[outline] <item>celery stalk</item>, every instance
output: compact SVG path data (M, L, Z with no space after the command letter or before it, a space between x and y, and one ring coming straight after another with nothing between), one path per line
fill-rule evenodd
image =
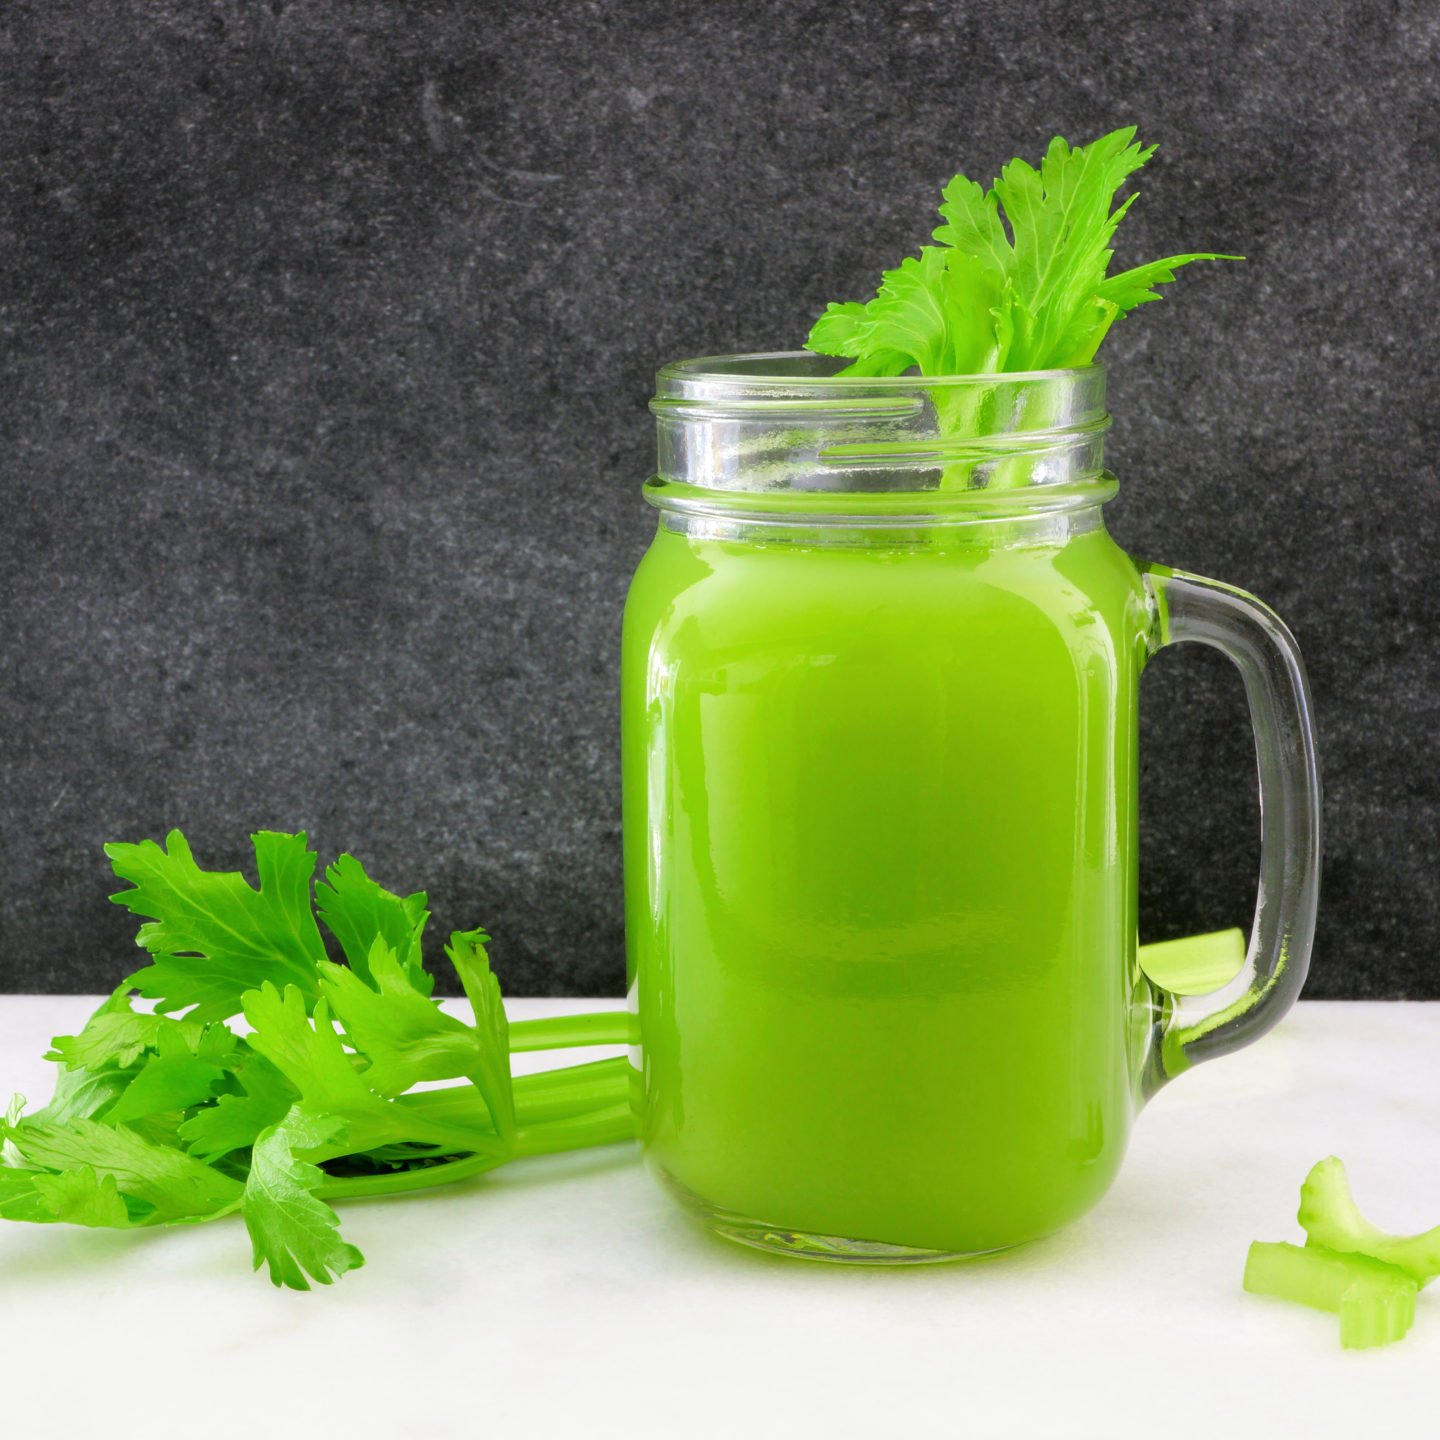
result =
M627 1100L630 1070L626 1060L619 1057L575 1066L564 1067L515 1078L513 1086L518 1121L522 1126L540 1124ZM483 1099L473 1085L465 1084L408 1093L397 1098L394 1103L408 1110L418 1111L432 1120L459 1125L486 1126L490 1119Z
M1221 988L1235 978L1243 966L1246 953L1246 937L1240 929L1231 929L1139 946L1139 963L1146 976L1166 991L1181 995L1207 994Z
M511 1022L509 1026L509 1049L513 1053L606 1044L626 1045L633 1042L634 1017L624 1010L569 1015Z
M1362 1255L1337 1253L1318 1246L1301 1247L1286 1243L1254 1242L1249 1249L1243 1284L1247 1292L1288 1299L1340 1315L1341 1342L1345 1348L1368 1348L1402 1339L1413 1323L1417 1285L1413 1278L1395 1267Z
M1414 1236L1396 1236L1380 1230L1364 1218L1354 1200L1344 1166L1337 1157L1331 1156L1315 1164L1302 1186L1299 1219L1311 1245L1337 1252L1356 1253L1395 1267L1410 1276L1421 1288L1440 1275L1440 1226Z
M514 1151L510 1154L479 1153L421 1168L388 1174L326 1179L314 1193L327 1202L344 1199L378 1197L441 1186L477 1176L517 1158L582 1149L633 1139L634 1131L633 1115L627 1102L608 1106L570 1118L519 1130Z

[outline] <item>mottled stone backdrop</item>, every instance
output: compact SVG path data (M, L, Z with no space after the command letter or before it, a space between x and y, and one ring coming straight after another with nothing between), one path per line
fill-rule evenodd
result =
M351 847L388 883L428 888L440 926L486 921L508 991L614 993L623 985L615 663L623 591L654 522L638 496L652 451L647 389L658 362L687 354L796 346L826 300L865 295L880 270L923 240L939 185L958 167L986 179L1007 157L1132 121L1161 146L1123 239L1122 262L1195 247L1240 251L1247 265L1196 269L1112 336L1116 534L1134 552L1251 587L1287 615L1308 656L1318 708L1329 829L1313 996L1440 996L1437 715L1440 705L1440 508L1436 464L1440 9L1416 0L1212 0L1205 4L687 0L587 4L290 0L8 0L0 9L0 453L4 621L0 642L0 990L105 990L134 959L131 921L108 903L102 841L185 828L203 861L239 866L252 827L306 828L326 855ZM1160 657L1145 685L1142 933L1150 939L1247 920L1258 844L1252 753L1238 681L1219 656L1190 647Z

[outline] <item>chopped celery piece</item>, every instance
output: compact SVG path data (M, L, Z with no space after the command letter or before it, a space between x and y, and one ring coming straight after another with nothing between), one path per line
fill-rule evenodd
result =
M1246 935L1239 929L1230 929L1168 941L1140 945L1139 963L1146 976L1166 991L1181 995L1207 994L1226 985L1240 973L1246 954Z
M1380 1230L1362 1216L1354 1200L1345 1169L1339 1158L1331 1156L1315 1164L1302 1186L1299 1219L1310 1244L1338 1252L1352 1252L1381 1261L1406 1273L1422 1287L1440 1275L1440 1227L1412 1236L1396 1236Z
M1417 1285L1413 1278L1395 1267L1359 1254L1342 1254L1314 1245L1303 1247L1285 1243L1254 1242L1250 1247L1243 1281L1246 1291L1288 1299L1340 1315L1341 1342L1345 1348L1367 1348L1402 1339L1413 1323Z
M1371 1348L1403 1339L1412 1327L1415 1314L1416 1292L1413 1283L1407 1288L1369 1290L1354 1288L1342 1296L1340 1308L1341 1343L1343 1348Z

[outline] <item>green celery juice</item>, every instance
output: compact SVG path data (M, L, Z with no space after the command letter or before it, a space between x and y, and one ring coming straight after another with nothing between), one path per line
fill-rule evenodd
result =
M632 1001L640 1015L639 1120L648 1158L702 1212L793 1232L941 1252L982 1252L1047 1234L1093 1205L1117 1171L1134 1108L1149 997L1135 962L1136 821L1135 697L1149 619L1138 571L1098 523L1098 508L1076 520L937 526L908 541L876 535L825 541L704 539L662 525L633 582L624 623L623 720L627 922Z

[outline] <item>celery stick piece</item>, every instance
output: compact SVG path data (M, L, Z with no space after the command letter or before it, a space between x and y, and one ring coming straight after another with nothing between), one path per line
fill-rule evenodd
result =
M1412 1327L1415 1315L1416 1291L1412 1283L1409 1288L1382 1288L1373 1289L1355 1286L1342 1297L1340 1307L1341 1343L1344 1348L1371 1348L1401 1340Z
M1249 1249L1243 1284L1247 1292L1284 1298L1340 1315L1341 1343L1347 1348L1366 1348L1398 1340L1407 1333L1413 1322L1417 1284L1413 1278L1397 1268L1358 1254L1342 1254L1316 1246L1301 1247L1286 1243L1254 1242Z
M1302 1186L1299 1219L1311 1244L1337 1252L1355 1252L1393 1266L1411 1276L1421 1288L1440 1275L1440 1226L1414 1236L1396 1236L1380 1230L1362 1216L1356 1204L1343 1163L1333 1155L1315 1164Z
M1168 941L1140 945L1138 956L1141 968L1149 979L1171 993L1183 995L1207 994L1226 985L1238 975L1244 963L1246 952L1246 936L1240 929L1230 929Z

